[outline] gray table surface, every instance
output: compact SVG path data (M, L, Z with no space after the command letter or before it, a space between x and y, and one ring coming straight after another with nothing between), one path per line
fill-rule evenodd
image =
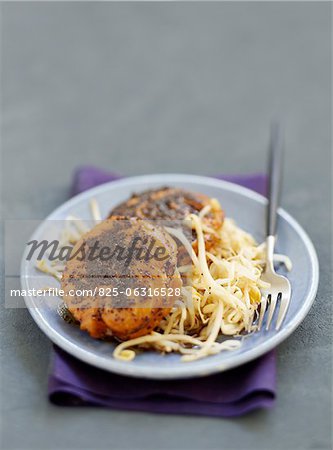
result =
M330 3L324 3L125 3L2 3L2 169L4 218L43 218L67 198L72 171L80 164L92 164L128 175L161 172L178 172L203 174L256 172L265 170L269 121L276 113L285 119L288 139L282 204L301 223L312 238L320 258L321 278L317 300L306 320L278 350L278 399L274 410L256 412L241 418L229 420L214 418L155 415L88 408L72 409L55 407L48 403L46 393L50 343L32 321L27 311L1 308L1 404L2 448L57 449L73 448L166 449L283 449L330 448L331 345L330 174L330 95Z

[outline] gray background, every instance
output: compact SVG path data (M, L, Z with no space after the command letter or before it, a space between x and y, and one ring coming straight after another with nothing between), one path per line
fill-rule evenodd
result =
M330 3L281 3L166 3L162 4L78 3L2 3L2 179L5 218L43 218L67 198L72 171L78 165L90 163L125 174L160 172L215 173L247 173L265 170L268 129L271 117L277 114L284 118L287 128L287 149L283 206L296 217L312 237L320 258L321 280L317 301L303 324L278 350L278 400L273 411L254 413L242 418L227 420L211 418L156 415L95 409L68 409L51 406L47 401L46 389L50 344L24 310L2 310L2 444L4 448L117 448L228 449L330 448L331 344L330 335L331 289L330 256Z

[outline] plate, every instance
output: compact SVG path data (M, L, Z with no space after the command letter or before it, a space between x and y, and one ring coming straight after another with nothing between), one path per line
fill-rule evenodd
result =
M181 362L178 354L164 355L151 351L141 353L132 361L128 362L116 360L112 357L113 343L94 340L86 333L62 320L56 311L58 299L53 298L49 306L39 307L40 298L26 297L25 302L34 320L44 333L57 345L74 356L94 366L122 375L155 379L185 378L203 376L237 367L258 357L274 348L290 335L306 316L315 298L318 285L318 262L314 246L303 228L283 209L279 209L278 234L276 252L288 255L293 263L293 270L287 274L292 286L292 298L286 318L280 330L261 331L250 335L244 339L241 347L234 351L224 352L191 362ZM132 193L168 185L206 194L219 199L228 217L234 218L238 225L253 235L258 242L265 240L265 209L267 201L264 197L248 189L232 183L199 176L172 174L133 177L104 184L83 193L69 200L48 216L31 237L38 240L43 237L51 221L64 220L70 213L86 220L91 220L89 200L94 198L98 201L103 217L117 204L127 199ZM23 257L21 267L21 284L23 289L42 288L36 281L42 277L36 270L33 263ZM42 275L43 286L53 284L54 280L48 275ZM278 270L285 275L283 269Z

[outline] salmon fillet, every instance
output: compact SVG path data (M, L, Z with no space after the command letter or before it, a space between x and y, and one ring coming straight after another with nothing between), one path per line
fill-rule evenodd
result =
M208 196L203 194L190 192L186 190L178 188L163 187L155 190L148 190L139 194L133 194L131 198L122 203L117 206L110 212L109 216L118 215L129 217L147 218L153 220L173 221L174 220L184 220L190 214L198 214L206 206L210 204L211 200ZM222 209L216 210L212 209L203 219L204 223L213 230L217 230L222 226L224 219L224 212ZM206 243L206 249L208 250L214 245L216 238L213 233L206 233L205 237ZM193 248L197 251L197 243L194 235L192 241Z
M175 242L165 230L153 225L149 221L132 218L127 220L117 215L104 221L82 236L73 249L72 254L78 256L68 261L62 277L61 286L64 291L64 301L70 312L80 324L80 329L87 331L93 338L103 338L107 336L114 336L122 340L126 340L144 335L152 331L169 312L174 302L174 290L181 287L182 281L176 269L177 259L177 246ZM153 258L149 260L133 258L130 262L113 258L108 260L101 258L92 259L86 258L81 261L82 248L91 249L98 242L100 248L116 248L115 243L120 248L129 249L136 237L145 240L154 240L157 246L165 249L165 260ZM153 296L146 294L134 295L135 288L140 289L150 289L157 294ZM105 289L101 294L92 295L95 289ZM70 295L85 290L88 295ZM169 289L168 295L164 295L162 288ZM131 289L132 295L125 294L126 289ZM108 291L109 294L117 292L117 295L102 295Z

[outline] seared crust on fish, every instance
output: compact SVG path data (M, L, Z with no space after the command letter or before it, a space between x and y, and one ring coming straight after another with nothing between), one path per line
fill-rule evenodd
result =
M132 217L147 218L153 220L161 220L166 221L179 220L183 220L187 218L189 214L198 214L212 201L209 197L203 194L195 193L178 188L163 187L155 190L148 190L139 194L133 194L129 199L115 207L110 213L109 217L116 215L121 215L127 217ZM206 249L209 250L215 243L214 231L219 229L222 225L224 220L224 211L221 209L216 209L212 208L203 219L206 226L212 229L212 233L206 233L205 237L206 241ZM194 236L192 240L193 249L197 250L197 243Z
M132 217L147 218L153 220L184 220L190 213L197 214L206 206L210 204L210 198L203 194L194 193L178 188L163 187L155 190L149 190L139 194L134 194L127 200L114 208L110 213L109 217L115 215L119 215L127 217ZM224 213L221 211L208 213L207 219L215 230L222 225L224 218Z

